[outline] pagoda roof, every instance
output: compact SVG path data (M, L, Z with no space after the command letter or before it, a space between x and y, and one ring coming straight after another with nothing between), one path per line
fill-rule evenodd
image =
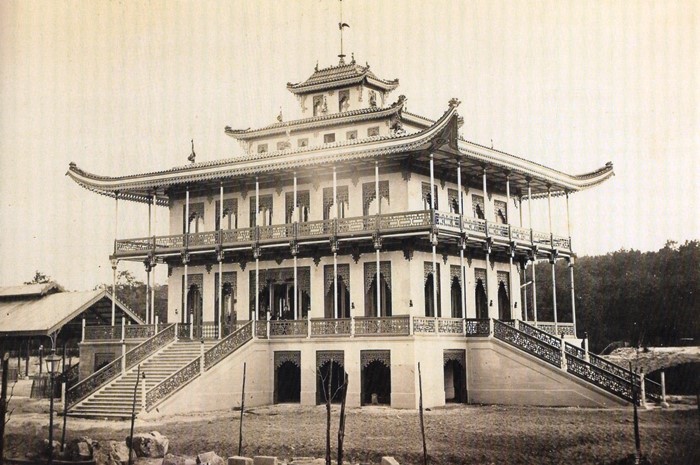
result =
M228 126L224 129L226 134L238 140L245 140L285 133L306 130L328 126L335 126L343 124L348 124L385 118L392 116L398 113L401 114L406 98L402 96L399 100L388 107L370 107L350 111L317 116L285 122L280 122L257 129L235 130Z
M602 182L614 175L611 163L591 172L580 175L571 175L513 155L464 140L457 133L460 118L457 112L458 101L453 99L445 113L435 122L421 131L409 134L396 134L371 137L262 153L253 153L227 159L190 164L156 172L113 177L97 175L84 171L71 162L67 175L80 185L90 190L107 196L148 203L154 191L158 192L158 205L168 205L168 196L166 192L169 188L200 183L229 181L233 178L248 179L261 174L290 172L297 169L308 168L337 164L353 164L365 160L413 157L415 162L424 163L429 153L436 153L436 161L442 169L454 169L459 161L463 166L475 169L488 168L490 180L501 182L509 175L514 188L519 189L522 195L526 182L530 182L534 197L543 196L550 192L555 195L582 190Z
M342 62L338 65L320 69L316 68L313 74L305 81L294 84L289 82L286 89L295 94L303 94L321 91L365 83L372 87L376 88L383 91L390 91L395 89L399 84L399 80L395 79L390 81L379 78L370 70L369 63L365 66L358 65L353 59L348 65Z

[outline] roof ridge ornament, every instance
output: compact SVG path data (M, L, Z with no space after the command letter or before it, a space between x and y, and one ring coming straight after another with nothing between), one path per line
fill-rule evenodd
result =
M188 159L191 163L195 163L196 155L194 148L194 143L192 138L191 140L191 153L188 157Z
M454 108L458 107L461 103L461 101L457 98L451 98L448 102L448 104L450 108Z

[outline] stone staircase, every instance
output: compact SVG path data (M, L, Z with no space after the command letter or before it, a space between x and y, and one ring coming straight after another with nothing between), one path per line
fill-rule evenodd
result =
M87 418L118 419L130 418L132 410L137 373L138 368L134 367L70 409L68 416ZM168 345L141 363L141 374L145 373L145 380L142 378L136 396L135 412L139 413L143 407L143 385L145 381L145 389L149 390L200 356L203 344L205 352L218 342L214 340L204 342L184 340L179 340Z

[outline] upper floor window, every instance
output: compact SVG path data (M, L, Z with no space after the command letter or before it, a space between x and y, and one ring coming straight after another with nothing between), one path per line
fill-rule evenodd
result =
M454 189L448 188L448 198L449 208L451 213L460 214L460 194L458 190Z
M309 221L310 201L310 196L308 190L297 191L297 201L295 206L294 203L294 192L286 192L285 197L285 223L292 223L296 221L301 222L305 222Z
M347 131L346 135L346 139L349 140L356 140L358 136L358 134L357 130L350 130L352 131Z
M278 151L286 150L286 149L290 147L290 143L286 141L279 141L281 142L277 142L276 146Z
M472 204L473 214L475 218L485 219L485 212L484 197L479 195L473 194L472 197Z
M362 187L363 203L363 216L378 214L382 211L381 205L388 207L390 203L389 186L389 180L379 181L379 197L377 195L375 182L371 182L363 183Z
M297 144L299 148L307 147L309 143L309 142L308 138L300 138L299 140L298 138Z
M327 106L324 95L317 95L313 97L313 116L320 116L327 112Z
M323 190L323 219L326 220L337 217L340 218L345 218L346 211L349 207L349 194L348 185L337 186L337 204L333 199L333 187L325 187Z
M338 95L339 101L339 112L346 112L349 110L350 102L350 92L347 88L346 90L340 90Z
M429 210L433 208L432 202L434 197L434 207L437 211L439 209L438 202L438 192L437 185L433 185L433 191L432 196L430 190L430 183L422 182L422 191L423 207L425 210Z
M368 128L367 133L368 137L372 137L380 135L379 134L379 126L376 126Z
M183 205L183 233L198 233L200 226L204 224L204 203L190 203L189 209L187 205ZM189 210L189 219L187 216Z
M224 199L224 208L222 214L220 212L221 204L219 200L216 201L215 208L215 222L216 230L225 229L238 229L238 199ZM223 223L222 221L222 217L223 215Z
M256 212L256 196L250 196L250 227L261 226L267 226L272 224L272 218L273 208L272 195L261 195L258 204L258 209Z
M324 134L324 143L331 143L335 142L335 133L331 133L327 134Z
M262 143L264 144L258 144L257 147L257 153L263 153L268 152L268 144L266 143Z
M507 203L503 201L495 200L494 205L495 214L497 223L506 224L508 223L507 214Z

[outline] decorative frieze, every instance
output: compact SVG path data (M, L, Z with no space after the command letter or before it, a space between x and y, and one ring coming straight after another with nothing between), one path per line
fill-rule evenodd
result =
M300 368L301 368L301 356L300 351L274 351L274 362L275 370L279 369L284 363L290 362Z
M445 365L450 361L454 361L460 364L462 368L466 368L466 363L465 350L461 349L445 349L443 352L443 365Z
M336 363L342 367L344 367L344 351L340 350L336 351L316 351L316 365L317 369L319 369L331 361Z
M361 350L361 360L362 368L367 368L369 364L376 361L381 363L387 367L387 368L391 368L390 350Z

